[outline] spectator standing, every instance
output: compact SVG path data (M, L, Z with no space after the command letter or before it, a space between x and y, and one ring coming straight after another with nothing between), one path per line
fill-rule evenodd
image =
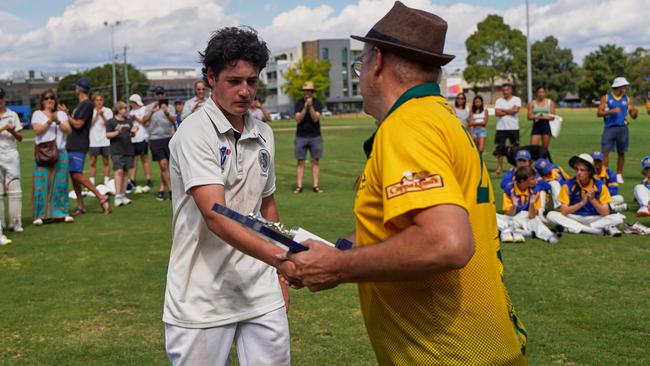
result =
M106 135L106 124L113 116L111 109L104 106L104 96L100 93L94 93L92 99L94 107L93 111L92 124L89 135L90 143L89 153L90 157L89 164L89 179L94 185L95 183L97 156L102 156L104 184L108 184L109 176L109 167L110 142Z
M139 94L132 94L129 98L130 109L129 114L129 118L137 129L136 133L131 139L134 150L134 166L129 172L129 179L127 191L130 191L129 187L136 189L136 193L148 192L153 186L151 169L148 156L149 146L149 136L144 124L144 117L146 113L146 109ZM141 187L137 185L136 174L138 159L142 164L147 184Z
M456 115L466 129L470 130L469 119L470 114L466 106L466 95L461 92L456 95L454 102L454 107Z
M161 182L160 180L159 190L156 195L157 200L162 201L166 199L165 194L165 188L168 192L170 201L172 193L171 193L169 177L169 156L170 158L169 142L175 130L175 123L176 117L172 109L169 105L169 101L165 96L165 89L161 86L155 86L154 91L156 101L147 106L147 112L143 119L143 123L149 134L149 139L153 161L158 162L160 170Z
M182 111L181 120L183 120L193 113L205 104L206 100L207 90L205 82L203 80L199 80L194 83L194 90L195 96L185 102Z
M297 122L297 126L295 144L295 157L297 161L296 176L297 174L297 183L294 193L301 193L303 190L303 178L305 167L305 162L308 150L311 158L311 165L313 184L312 190L317 193L321 193L325 191L319 186L319 175L320 169L319 162L323 152L323 140L321 135L320 120L320 114L322 110L321 102L313 96L315 90L313 82L307 80L302 86L303 97L295 103L295 118Z
M540 141L545 149L549 148L552 135L550 125L550 121L555 118L555 103L550 98L546 98L546 91L544 86L538 86L536 89L536 99L529 103L528 108L528 120L533 121L530 143L532 145L539 145Z
M82 186L84 186L95 195L105 215L110 214L110 208L109 197L100 193L89 179L83 173L86 155L89 149L89 134L92 122L92 118L94 107L93 103L89 100L90 86L90 82L84 78L80 78L74 83L75 93L80 101L70 117L67 107L61 103L60 108L64 113L68 114L68 119L72 129L67 141L67 150L69 158L69 171L72 180L78 206L72 214L74 216L86 213L82 192Z
M600 103L598 108L597 115L604 118L604 130L601 139L601 149L604 155L603 165L609 166L609 155L610 151L616 151L618 155L616 171L618 183L623 184L624 180L622 175L625 161L625 153L627 152L629 144L629 135L628 126L629 122L627 118L628 114L632 119L636 119L638 115L638 110L634 107L632 99L626 95L629 83L624 77L616 77L611 86L613 91L601 97Z
M22 196L20 162L20 157L17 143L22 141L23 137L21 132L22 128L21 122L17 114L6 107L6 103L5 98L6 94L4 89L0 88L0 243L1 245L4 237L1 229L9 227L15 232L23 232L22 221ZM9 223L7 226L5 220L4 197L6 193L9 209Z
M130 139L136 134L138 126L134 126L132 121L127 119L127 107L124 102L118 101L114 107L115 117L108 121L106 128L106 137L110 139L110 152L113 162L113 167L115 174L115 184L116 192L114 206L119 207L133 202L125 195L128 177L128 173L133 167L134 163L133 159L134 153L133 145Z
M260 100L256 98L251 105L249 109L249 114L250 112L251 116L261 121L265 122L270 123L272 119L269 113L266 109L262 104Z
M57 110L57 102L56 95L52 89L47 89L40 95L40 109L32 114L32 124L35 135L35 145L47 142L54 141L57 148L57 158L54 164L46 166L40 166L34 161L33 168L33 225L38 226L49 221L55 221L74 222L74 218L69 215L68 206L68 165L69 161L66 146L66 136L72 132L72 127L69 122L67 113Z
M585 233L618 237L622 232L616 227L624 222L625 216L619 213L611 214L609 205L611 201L611 197L608 188L602 181L594 178L595 170L593 159L589 154L581 154L571 158L568 163L576 172L574 178L568 180L562 187L558 198L561 204L559 212L553 210L547 214L547 220L551 223L558 225L568 232L573 233Z
M519 146L520 139L519 122L518 114L521 107L521 101L519 97L512 95L512 86L507 83L502 86L503 97L497 99L495 106L495 113L497 117L495 140L495 149L494 154L497 158L497 165L496 174L501 174L503 171L503 159L507 152L506 141L509 141L511 145L515 147Z
M184 107L184 102L182 99L178 98L174 101L175 119L175 128L178 129L178 128L182 122L182 111Z
M486 126L489 120L489 115L487 110L484 105L483 99L480 95L477 95L473 98L471 110L469 117L470 130L475 143L480 153L483 154L485 143L487 136L487 130Z

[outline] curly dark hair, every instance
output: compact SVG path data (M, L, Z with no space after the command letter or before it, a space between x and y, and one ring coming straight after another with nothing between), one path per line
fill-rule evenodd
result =
M259 38L256 30L250 27L244 26L239 27L226 27L213 32L207 46L203 52L199 52L200 60L203 65L202 71L203 79L206 83L206 85L210 85L207 78L208 72L208 68L212 69L215 77L227 66L234 66L237 60L244 60L250 62L261 71L266 66L270 52L265 42Z

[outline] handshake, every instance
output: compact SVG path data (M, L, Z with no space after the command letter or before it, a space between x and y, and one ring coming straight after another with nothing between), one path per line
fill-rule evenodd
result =
M276 255L276 265L282 281L293 288L307 287L312 291L318 291L336 287L341 281L338 267L342 263L341 258L345 255L344 251L353 248L353 243L343 237L333 244L299 227L287 228L279 222L272 222L254 214L244 215L215 203L212 210L237 222L272 243L286 250L285 252Z

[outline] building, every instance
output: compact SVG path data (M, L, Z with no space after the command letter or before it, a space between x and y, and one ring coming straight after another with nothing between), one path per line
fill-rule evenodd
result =
M261 78L267 86L269 93L264 105L272 112L293 114L294 101L287 95L283 89L285 82L284 75L289 68L293 66L302 59L328 60L331 66L329 71L330 87L326 94L325 106L334 112L355 111L360 111L362 102L359 86L359 81L352 72L351 64L361 54L362 44L351 44L350 39L321 39L312 41L304 41L299 46L278 51L271 54L268 64L261 74Z
M155 98L152 91L154 86L161 86L165 88L167 97L171 100L178 98L185 100L192 98L194 95L193 86L196 81L202 79L200 68L192 67L163 66L159 67L145 67L140 69L145 75L150 82L150 90L148 94L144 96L145 102L151 101Z
M25 71L15 71L5 80L0 80L0 86L5 90L6 94L5 98L7 107L15 111L23 122L29 122L32 110L38 107L41 93L49 88L56 90L58 82L68 74L64 73L44 73L33 70Z

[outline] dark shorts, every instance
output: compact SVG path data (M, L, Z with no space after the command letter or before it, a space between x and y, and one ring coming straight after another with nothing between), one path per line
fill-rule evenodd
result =
M149 147L147 141L142 141L144 142L133 143L134 153L135 156L145 155L149 155L148 154Z
M128 171L128 170L133 168L134 166L134 157L130 155L112 155L111 158L112 158L113 166L114 171L123 170Z
M68 151L69 161L69 173L83 173L85 163L86 153L70 151Z
M94 157L101 156L109 156L110 154L110 146L105 146L103 147L90 147L89 150L89 155Z
M601 147L602 151L615 151L619 153L625 153L628 149L629 141L628 126L617 126L604 129L601 140Z
M307 151L308 149L310 153L311 159L320 159L322 155L323 151L323 140L321 135L317 137L296 137L295 142L295 156L296 160L306 160Z
M509 141L512 146L519 146L519 130L497 130L495 136L494 142L496 146L494 151L494 155L506 155L507 150L506 147L506 141Z
M532 135L552 135L549 121L545 120L542 121L536 122L533 123L531 134Z
M171 138L164 138L166 139L152 140L149 141L152 154L153 161L169 160L170 156L169 143Z

